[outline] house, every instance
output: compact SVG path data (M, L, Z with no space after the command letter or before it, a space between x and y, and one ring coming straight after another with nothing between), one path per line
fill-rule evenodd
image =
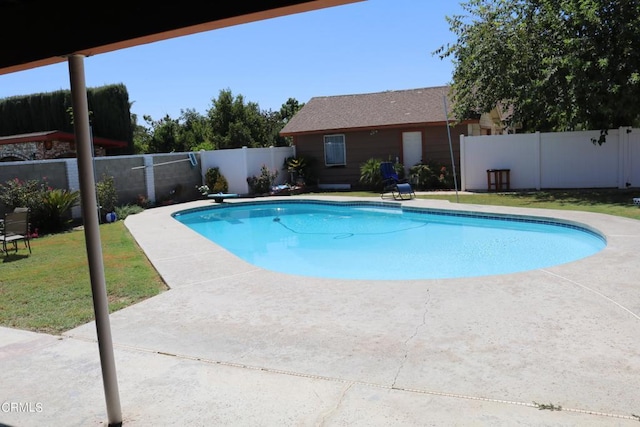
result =
M401 162L407 171L412 166L421 162L433 162L451 168L451 155L447 123L451 125L449 129L455 162L459 164L459 141L462 134L470 136L497 134L502 133L501 115L499 110L461 121L454 126L450 112L448 121L445 112L445 101L449 112L450 104L447 98L449 86L434 87L363 94L317 97L312 98L291 119L280 132L281 136L292 137L297 157L314 159L316 165L315 174L320 188L348 189L359 186L360 166L371 158Z
M7 136L0 136L0 162L9 161L40 160L48 159L76 157L75 136L73 133L58 131L45 131ZM98 137L93 136L92 139L94 147L94 156L104 156L108 154L108 149L113 148L124 148L128 146L127 142Z

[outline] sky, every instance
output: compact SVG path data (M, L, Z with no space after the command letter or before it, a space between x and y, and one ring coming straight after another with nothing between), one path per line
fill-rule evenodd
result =
M90 88L119 83L125 85L132 103L131 112L137 115L139 124L143 124L142 116L147 115L158 121L167 115L176 120L187 109L206 114L222 90L230 90L233 96L243 95L244 101L257 103L260 109L276 111L290 98L306 104L312 97L368 93L448 85L452 80L453 65L450 58L443 60L432 53L441 46L456 41L445 18L462 12L460 2L450 0L367 0L361 2L265 20L181 37L84 58L86 84ZM0 98L70 89L68 63L61 63L0 76Z

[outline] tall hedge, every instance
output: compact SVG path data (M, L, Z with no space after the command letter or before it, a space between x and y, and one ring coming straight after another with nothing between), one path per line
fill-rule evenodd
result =
M70 113L72 105L71 91L66 90L13 97L0 99L0 136L14 135L33 132L58 130L73 133L73 127L72 118ZM118 150L118 154L133 153L133 129L131 119L129 96L126 87L122 84L114 84L100 87L87 89L87 97L93 134L100 137L128 142L128 148Z

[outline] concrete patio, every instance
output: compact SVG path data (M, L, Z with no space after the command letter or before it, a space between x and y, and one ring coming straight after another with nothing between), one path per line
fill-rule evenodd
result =
M171 212L215 203L207 200L153 209L128 217L125 223L171 290L110 315L123 416L125 426L321 426L448 426L457 425L508 426L638 426L640 421L640 262L640 221L584 212L478 206L419 199L401 202L406 205L554 217L580 222L605 233L609 245L600 253L576 262L522 273L461 279L396 281L331 280L294 276L263 270L242 261L172 218ZM94 322L55 336L0 327L0 358L2 365L0 426L82 426L106 424L106 409ZM314 197L322 200L351 199Z

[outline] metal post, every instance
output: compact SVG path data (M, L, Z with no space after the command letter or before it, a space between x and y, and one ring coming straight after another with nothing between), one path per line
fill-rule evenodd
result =
M445 123L447 130L452 166L453 171L455 188L456 196L456 202L459 202L458 190L457 179L457 175L456 171L455 160L452 145L449 122L446 99L446 95L443 94L443 105L445 117Z
M74 118L74 123L80 186L82 212L94 308L98 342L109 426L121 426L122 418L109 317L108 303L98 217L96 213L97 199L95 191L95 175L93 167L87 96L84 69L84 56L71 54L68 58Z

